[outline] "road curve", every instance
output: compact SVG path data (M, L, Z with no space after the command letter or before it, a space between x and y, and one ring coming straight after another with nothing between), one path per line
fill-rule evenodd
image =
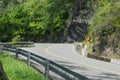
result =
M91 79L92 80L120 80L120 65L113 64L106 62L96 60L81 56L77 54L74 50L74 45L72 44L50 44L39 43L35 44L35 47L27 48L21 48L23 49L34 53L38 55L49 59L65 67L82 75L86 76L86 77Z

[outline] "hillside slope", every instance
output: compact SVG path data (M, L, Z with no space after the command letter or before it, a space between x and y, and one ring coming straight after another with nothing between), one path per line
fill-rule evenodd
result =
M90 47L93 47L93 53L95 53L106 56L110 56L114 57L116 56L112 56L113 54L117 56L117 55L120 56L120 0L105 0L107 1L102 0L100 1L99 2L98 8L93 17L93 20L89 30L89 35L92 39L93 40L92 42L93 46Z

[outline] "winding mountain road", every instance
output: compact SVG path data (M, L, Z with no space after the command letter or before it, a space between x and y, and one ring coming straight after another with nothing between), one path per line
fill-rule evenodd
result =
M28 51L29 51L38 55L44 57L53 61L69 69L89 78L92 80L120 80L120 65L110 63L102 61L100 61L96 60L81 56L74 51L74 45L72 44L47 44L41 43L37 43L36 42L35 47L25 48L21 48Z

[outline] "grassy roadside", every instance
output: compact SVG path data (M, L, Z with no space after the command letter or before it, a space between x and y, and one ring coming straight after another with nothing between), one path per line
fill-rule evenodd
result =
M2 63L5 71L9 79L10 80L45 80L44 76L34 69L35 68L29 67L25 64L27 63L25 63L22 61L14 59L16 58L8 54L3 53L1 54L0 52L0 60Z

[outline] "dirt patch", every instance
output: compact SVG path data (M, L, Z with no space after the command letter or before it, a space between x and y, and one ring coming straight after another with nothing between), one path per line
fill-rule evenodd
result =
M98 60L109 62L110 62L110 59L101 57L97 55L89 54L88 53L87 57L92 58Z

